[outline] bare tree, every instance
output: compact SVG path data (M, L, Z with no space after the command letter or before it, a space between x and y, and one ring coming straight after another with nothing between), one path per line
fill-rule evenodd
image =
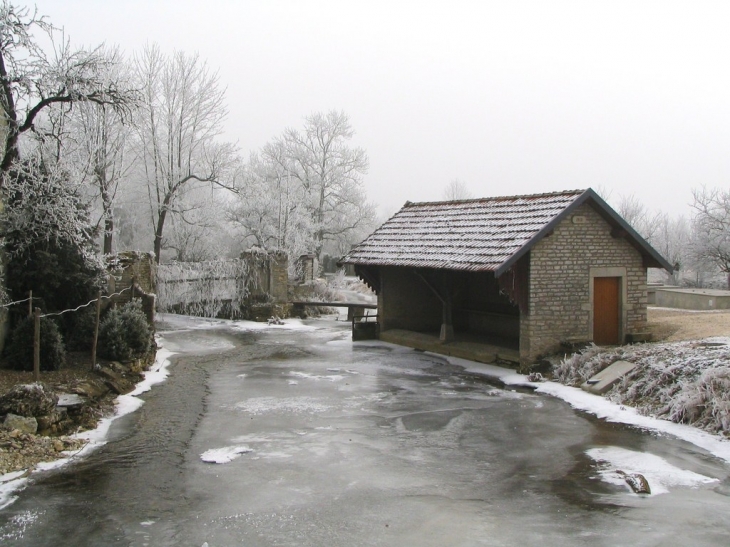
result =
M667 273L667 282L675 285L679 284L679 275L693 262L689 251L690 247L691 233L689 222L682 216L673 218L664 212L658 218L652 244L658 252L673 265L675 271L671 274Z
M132 165L128 154L133 130L130 124L125 121L118 111L104 104L98 105L83 102L76 110L69 123L71 127L71 137L75 142L74 156L78 165L80 176L89 181L93 194L93 198L99 205L100 212L97 225L103 224L103 253L108 254L113 253L114 221L114 207L119 183L128 175ZM104 54L113 61L106 76L111 81L128 81L129 72L118 49L111 49Z
M244 179L238 199L229 209L229 218L250 242L263 248L285 250L292 258L308 252L322 253L324 249L347 249L371 227L375 216L373 206L367 202L361 180L368 166L366 153L360 148L349 147L348 142L354 134L346 115L342 112L332 111L326 114L316 114L306 118L304 131L290 129L252 155L244 170Z
M451 201L471 199L473 197L466 184L466 183L457 178L455 178L445 187L442 196L445 201Z
M630 225L645 239L650 243L654 239L661 216L659 212L652 213L634 194L621 196L616 209L623 219Z
M710 260L723 272L727 275L727 283L730 290L730 191L724 191L717 189L704 188L693 191L693 207L696 212L694 220L697 238L695 251L698 257Z
M73 49L64 34L36 12L31 13L28 8L16 7L7 0L2 0L0 7L0 105L6 123L0 171L7 173L15 160L19 159L19 136L34 129L38 115L54 105L63 105L70 107L77 103L88 102L109 107L124 116L128 114L137 97L135 92L106 77L107 68L113 61L107 58L99 47L90 51L82 49ZM44 36L51 45L48 51L41 46L38 40Z
M147 186L151 219L154 227L153 248L156 260L160 261L164 232L168 216L179 216L184 221L191 221L185 215L198 208L198 204L186 199L201 184L232 188L231 168L235 158L234 145L217 141L227 112L224 102L224 90L220 87L218 75L210 71L206 63L197 56L175 51L170 57L164 56L156 45L146 48L136 60L136 68L143 96L138 123L139 159Z
M374 208L367 203L362 184L362 176L367 173L369 166L367 155L362 148L349 146L348 141L355 135L345 112L331 110L328 114L317 113L305 118L305 126L302 132L289 128L277 142L285 149L288 163L285 167L289 175L299 181L308 197L307 203L314 226L314 252L319 255L326 241L345 237L374 216Z

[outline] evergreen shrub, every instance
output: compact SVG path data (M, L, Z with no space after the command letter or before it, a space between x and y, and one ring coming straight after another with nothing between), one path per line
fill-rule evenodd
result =
M107 312L99 327L99 339L98 352L101 357L114 360L129 360L143 355L150 350L152 338L152 333L139 300L134 300L119 308L112 309Z
M7 354L14 368L18 370L32 371L34 359L34 337L35 329L33 317L26 317L19 322L12 332L10 342L7 349ZM60 369L65 362L66 352L62 337L56 322L43 316L40 320L40 370L49 371Z

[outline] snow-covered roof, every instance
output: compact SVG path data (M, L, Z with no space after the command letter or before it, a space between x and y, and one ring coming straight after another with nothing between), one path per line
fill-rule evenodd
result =
M471 271L493 271L498 277L579 205L588 202L613 226L623 231L628 240L647 258L647 265L671 270L671 266L612 209L592 189L530 195L498 197L455 201L407 203L391 218L343 258L340 263L364 266L393 266Z

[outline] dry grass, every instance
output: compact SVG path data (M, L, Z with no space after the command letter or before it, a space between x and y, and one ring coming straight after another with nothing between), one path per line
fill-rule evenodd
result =
M90 370L91 360L88 352L69 352L65 365L59 371L41 371L39 380L58 392L70 392L72 387L84 381L98 376ZM2 363L3 366L0 370L0 394L4 394L17 384L24 384L33 383L33 373L8 369L8 363Z
M655 341L675 341L698 340L710 337L723 336L730 336L730 310L718 311L693 311L648 307L648 327Z

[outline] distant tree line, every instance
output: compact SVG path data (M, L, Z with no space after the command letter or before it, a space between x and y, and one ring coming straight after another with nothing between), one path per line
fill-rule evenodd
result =
M288 129L245 159L236 145L221 138L227 113L225 90L216 71L197 55L178 51L167 53L152 44L127 58L118 49L101 46L93 49L74 48L63 32L38 13L3 0L0 5L0 104L4 112L3 145L0 167L5 198L19 205L16 211L54 210L54 214L39 219L10 210L3 216L4 236L14 257L41 240L67 241L78 247L84 260L97 268L99 255L125 249L152 250L157 260L198 261L236 255L250 246L284 250L292 256L305 253L343 252L374 227L374 207L368 203L362 182L369 166L366 151L350 144L354 131L345 113L334 111L306 116L303 129ZM75 207L60 207L71 199ZM88 251L97 244L99 252Z

